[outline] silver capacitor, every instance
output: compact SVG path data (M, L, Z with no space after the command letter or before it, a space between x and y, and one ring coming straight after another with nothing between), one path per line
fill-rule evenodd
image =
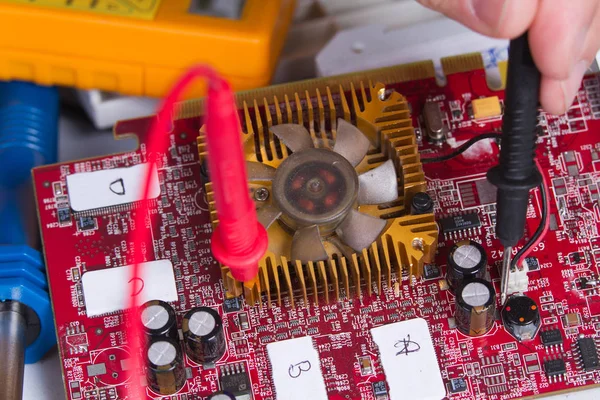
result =
M491 283L483 279L476 278L466 282L456 290L456 298L455 319L458 330L464 334L470 336L480 336L488 332L492 328L496 314L496 295L495 290Z
M166 336L176 340L178 335L177 330L177 324L175 310L167 303L160 300L153 300L143 304L141 308L140 318L145 331L150 337Z
M185 383L186 377L185 368L183 360L183 356L180 345L177 341L167 337L156 337L151 339L148 345L146 353L147 365L147 379L148 385L153 392L164 395L174 394L182 388Z
M182 328L186 350L186 354L194 361L201 364L209 364L214 362L221 358L225 352L226 348L226 344L224 334L222 320L217 311L208 307L196 307L187 312L184 317L182 323Z

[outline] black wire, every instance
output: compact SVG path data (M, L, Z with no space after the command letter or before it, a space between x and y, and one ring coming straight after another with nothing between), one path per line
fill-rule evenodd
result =
M463 153L476 143L482 140L489 139L501 139L501 133L485 133L478 136L472 138L457 148L452 152L442 156L426 158L421 158L421 163L424 164L440 162L449 160L462 154Z
M516 269L518 261L522 256L539 238L543 233L545 224L548 217L548 195L546 187L542 182L538 187L540 191L542 207L541 219L539 225L534 234L531 238L517 253L511 262L511 269Z
M543 183L540 183L539 188L541 197L542 209L540 223L534 234L528 242L520 249L512 260L511 265L512 269L516 268L516 264L523 254L528 251L531 246L536 242L543 233L545 224L548 217L548 196L547 189ZM452 152L441 156L420 159L422 164L441 162L449 160L462 154L477 142L487 139L501 139L501 133L486 133L472 138L460 146Z

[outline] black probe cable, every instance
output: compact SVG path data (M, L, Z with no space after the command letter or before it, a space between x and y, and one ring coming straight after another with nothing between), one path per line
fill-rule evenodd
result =
M519 260L525 255L529 253L531 248L535 245L542 236L546 234L546 224L548 217L549 207L548 200L549 196L548 194L548 190L545 183L541 182L539 186L540 193L541 207L541 214L540 221L539 225L534 234L528 242L518 251L514 257L511 262L511 269L516 270Z
M538 189L540 190L541 210L541 216L539 225L531 239L517 252L511 263L511 268L515 269L519 260L523 257L545 232L544 228L548 217L548 194L546 186L541 181ZM433 163L446 161L456 157L462 154L472 146L482 140L489 139L501 139L501 134L497 133L486 133L472 138L452 152L448 154L436 157L425 158L420 161L424 164Z
M467 141L457 148L452 152L441 156L436 157L422 158L421 161L422 164L426 164L446 161L456 157L462 154L472 146L478 142L482 140L489 139L495 139L497 140L501 138L501 133L485 133L478 136L472 138Z

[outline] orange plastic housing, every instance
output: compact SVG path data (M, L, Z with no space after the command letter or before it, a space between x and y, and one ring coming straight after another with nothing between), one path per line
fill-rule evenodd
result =
M162 0L152 19L91 11L70 9L66 6L47 7L11 0L14 2L0 2L0 80L24 80L46 85L63 85L86 89L97 89L130 95L163 96L187 67L199 63L210 64L229 80L235 90L244 90L268 84L284 42L294 9L295 0L247 0L240 19L236 20L188 13L191 0ZM203 94L203 88L196 88L187 95L194 96Z

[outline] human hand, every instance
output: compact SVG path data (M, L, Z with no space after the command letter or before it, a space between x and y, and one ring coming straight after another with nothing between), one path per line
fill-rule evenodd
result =
M600 46L600 0L417 0L425 6L440 12L476 31L485 35L502 38L514 38L529 30L529 38L532 55L542 75L540 101L544 110L553 114L563 114L570 106L579 88L584 74L592 62Z

